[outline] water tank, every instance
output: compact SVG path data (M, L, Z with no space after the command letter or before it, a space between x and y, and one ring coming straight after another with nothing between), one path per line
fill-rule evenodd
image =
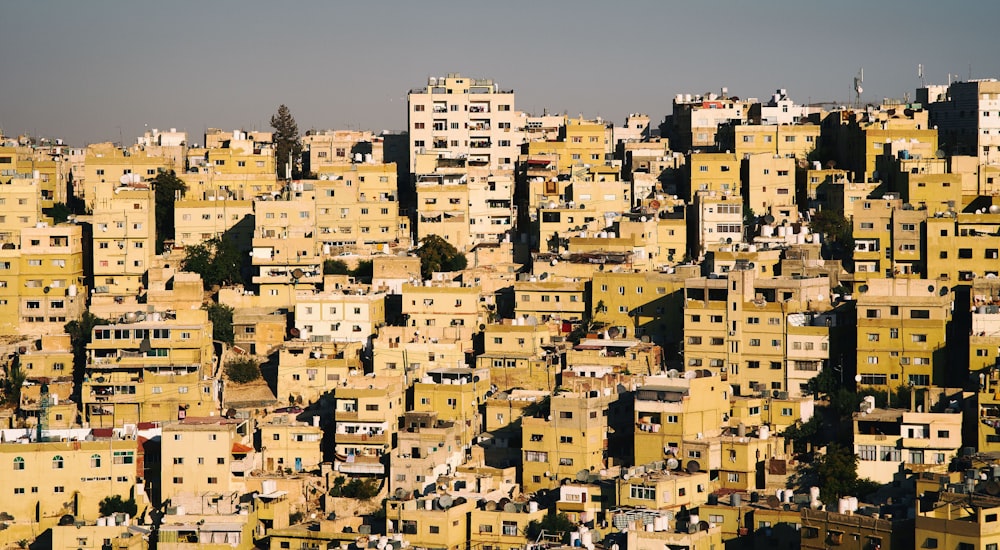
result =
M77 286L78 285L72 284L68 286L67 291L67 296L71 297L75 297L76 296L78 291Z
M850 502L848 497L842 497L838 499L837 512L840 514L847 514L850 510Z
M787 228L784 226L778 226L777 229L777 235L779 238L783 238L786 236L787 232Z
M537 502L535 501L529 501L528 505L528 509L529 513L534 513L538 511L539 507Z
M812 486L809 490L810 497L810 501L813 502L819 501L820 493L820 488L816 486Z
M765 425L762 425L759 429L759 439L763 440L767 440L769 437L769 427Z
M767 238L772 237L774 233L774 227L767 225L761 225L761 236Z

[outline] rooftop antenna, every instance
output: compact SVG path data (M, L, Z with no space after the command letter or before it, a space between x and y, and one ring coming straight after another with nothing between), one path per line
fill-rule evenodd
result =
M918 64L918 79L919 77L921 83L921 87L925 87L924 73L924 69L923 64Z
M857 106L860 106L861 104L860 98L864 88L860 85L864 82L864 77L863 66L859 71L858 75L854 79L855 102Z

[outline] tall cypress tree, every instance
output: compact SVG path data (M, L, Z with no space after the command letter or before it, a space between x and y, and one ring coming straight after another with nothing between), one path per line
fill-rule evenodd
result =
M280 180L285 177L285 167L291 155L292 171L292 177L297 179L300 175L299 167L302 148L297 123L286 105L282 104L271 118L271 125L274 129L274 140L276 152L276 172Z

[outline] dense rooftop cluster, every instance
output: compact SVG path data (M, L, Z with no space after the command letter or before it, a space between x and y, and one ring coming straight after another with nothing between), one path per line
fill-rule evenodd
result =
M492 81L450 74L409 91L405 133L312 129L290 144L287 108L277 132L209 129L195 144L185 132L149 130L132 145L101 143L80 147L28 136L0 137L0 398L0 545L66 548L289 548L498 550L576 547L632 550L746 548L997 548L1000 535L1000 81L979 79L917 89L916 100L849 105L797 105L783 88L764 100L720 94L678 94L658 129L645 114L632 114L621 127L605 120L517 111L514 93Z

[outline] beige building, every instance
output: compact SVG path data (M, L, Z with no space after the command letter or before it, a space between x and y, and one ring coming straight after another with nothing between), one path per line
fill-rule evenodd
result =
M702 441L722 435L722 427L729 417L729 388L719 376L668 376L648 379L635 393L634 449L633 456L636 464L645 464L664 460L671 457L678 458L686 468L690 459L698 462L697 471L709 465L707 452L703 457L700 449L688 449L687 446L697 446Z
M272 193L280 189L276 175L276 162L287 165L288 159L276 160L270 132L223 131L219 129L211 128L206 130L204 147L190 147L187 151L187 171L177 175L187 186L187 196L193 199L208 200L212 197L229 200L250 201L264 194Z
M107 195L101 195L100 187L112 189L121 184L140 184L155 178L160 171L179 170L183 167L175 164L174 160L158 151L148 152L140 149L134 150L121 149L111 143L100 143L90 145L86 148L83 174L73 172L75 190L78 199L84 200L87 208L97 213L99 200Z
M13 517L12 532L21 527L30 527L29 541L40 532L56 524L62 515L70 514L81 520L97 519L99 503L105 497L117 495L127 499L136 486L137 472L137 444L135 439L123 437L119 434L96 435L90 430L85 429L64 432L65 440L40 442L17 438L25 436L22 429L17 435L4 430L4 443L0 443L0 458L5 464L5 489L0 496L0 505L5 513ZM60 437L59 433L49 433L48 436Z
M404 413L404 390L400 376L354 377L334 390L334 418L336 422L336 431L334 435L334 445L336 458L335 469L341 473L350 475L381 476L385 474L389 451L394 447L400 418Z
M175 245L183 247L197 245L214 238L223 237L233 240L239 250L243 251L250 250L253 236L254 222L253 202L249 200L232 200L225 196L211 196L206 200L186 198L174 202Z
M92 251L93 257L94 281L93 295L106 294L116 297L134 296L142 293L144 276L156 251L155 204L155 194L150 185L145 183L122 184L117 181L101 182L95 186L92 217L93 233Z
M61 224L54 227L41 224L34 227L26 227L19 232L16 240L4 242L0 250L0 335L37 335L60 332L65 324L80 317L86 306L86 288L84 284L82 226L74 224Z
M205 416L218 411L218 389L214 371L215 363L212 338L212 325L208 320L206 310L179 310L174 313L158 312L130 314L112 324L95 326L87 351L87 368L81 392L85 418L94 426L119 426L125 423L176 420L190 415Z
M249 421L216 417L192 417L163 425L161 441L160 499L178 498L187 495L243 493L246 489L246 479L251 471L260 465L252 444L252 428Z
M615 397L609 389L603 392L595 390L587 393L566 392L553 395L548 401L548 413L522 417L522 446L523 455L522 486L526 492L533 492L541 489L557 487L564 478L574 479L579 471L598 471L609 466L606 459L608 418L605 413Z
M276 416L269 422L259 426L261 446L261 465L266 472L289 469L296 473L306 471L318 470L322 461L321 442L324 430L318 425L319 417L314 415L312 424L301 422L290 421L288 415Z
M862 403L862 411L854 414L854 452L859 456L858 477L871 479L879 483L889 483L897 479L905 478L908 472L918 473L929 472L946 473L962 444L962 409L944 412L944 406L949 406L946 399L941 409L927 398L921 405L912 407L910 411L874 408L871 400ZM937 393L940 389L932 388L925 392ZM959 390L958 401L964 400Z
M948 325L952 316L951 295L939 281L920 279L871 279L866 282L867 290L857 297L857 370L861 385L884 389L894 389L904 385L913 386L944 385L947 374L946 339Z
M300 338L316 342L335 342L339 343L356 342L366 343L385 322L385 294L380 293L366 292L360 289L331 290L299 298L296 303L294 311L295 327L299 330Z
M403 415L403 422L396 445L390 456L390 489L398 495L400 490L407 494L427 494L426 489L436 490L436 485L440 476L450 476L465 462L466 454L462 441L462 435L466 428L464 424L450 420L440 420L437 412L408 412Z
M468 341L484 317L484 313L479 308L480 287L474 286L436 286L411 284L407 283L402 285L402 312L406 319L406 323L414 332L416 336L430 338L451 339Z

